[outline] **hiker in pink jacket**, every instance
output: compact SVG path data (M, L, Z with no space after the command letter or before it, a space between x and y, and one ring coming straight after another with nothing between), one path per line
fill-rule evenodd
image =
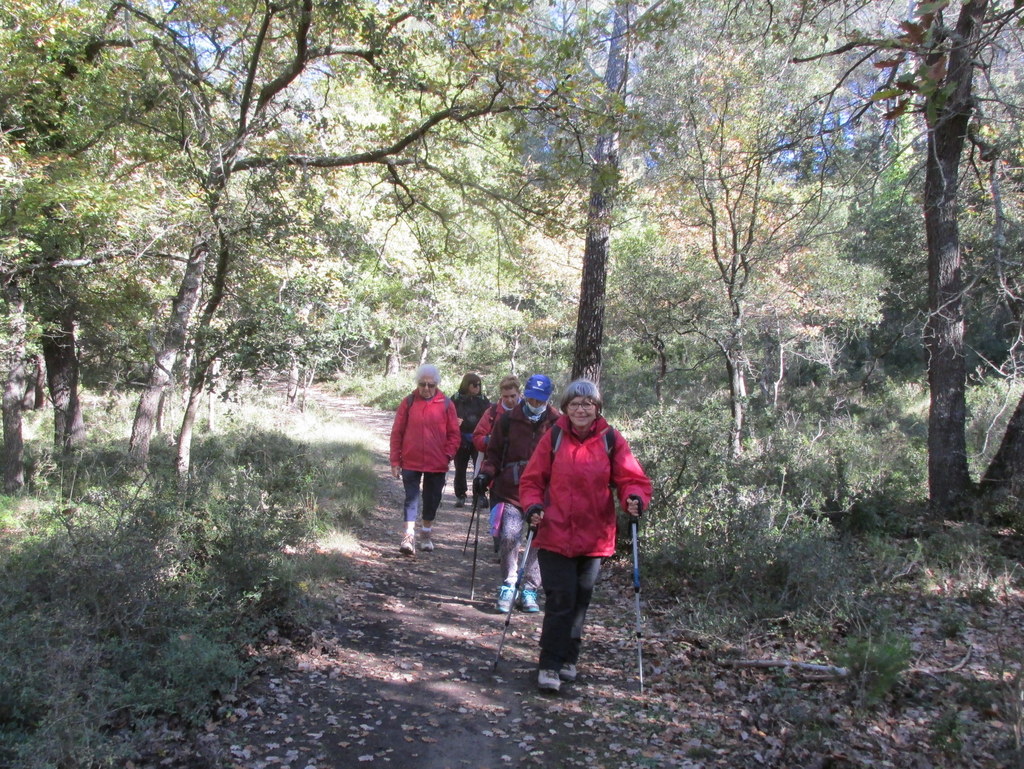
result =
M562 416L540 440L520 480L519 495L530 526L537 526L532 546L537 548L545 599L544 617L540 642L538 686L542 691L557 692L562 681L575 681L584 623L603 558L614 554L616 533L616 500L629 515L638 517L650 502L651 484L623 436L609 426L601 414L603 402L597 384L582 378L571 383L564 392L561 403Z
M419 539L420 550L433 551L432 525L440 504L448 468L461 442L461 435L455 407L451 400L439 390L440 374L436 366L426 364L419 367L416 378L416 391L402 400L397 411L390 437L390 461L393 477L402 479L405 492L404 508L405 532L400 548L401 552L408 555L415 554L415 525L419 512L422 483L422 523Z

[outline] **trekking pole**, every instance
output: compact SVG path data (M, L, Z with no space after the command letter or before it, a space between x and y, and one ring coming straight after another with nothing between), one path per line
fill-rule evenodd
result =
M464 556L467 549L470 536L472 532L475 517L478 511L477 503L478 501L478 495L475 488L475 478L479 471L482 455L478 454L474 469L474 502L466 538L464 543L463 554ZM479 528L479 523L477 526L477 532Z
M470 537L472 533L475 519L477 518L478 510L479 495L474 490L473 501L473 505L469 524L463 550L463 554L465 555ZM477 524L477 530L479 527Z
M639 673L639 686L641 695L644 688L642 646L642 624L640 598L641 590L638 551L638 524L635 517L631 522L633 557L633 578L636 614L636 626L635 630L637 646L637 654Z
M478 509L481 496L474 491L473 508L473 514L471 517L471 527L474 516L476 519L476 535L474 545L473 559L471 573L471 586L470 599L473 600L475 593L475 575L477 564L479 539L480 517Z
M492 670L492 672L497 670L506 636L508 630L515 605L521 586L534 535L536 532L536 527L530 527L528 533L522 558L519 564L511 605L506 617L503 631Z

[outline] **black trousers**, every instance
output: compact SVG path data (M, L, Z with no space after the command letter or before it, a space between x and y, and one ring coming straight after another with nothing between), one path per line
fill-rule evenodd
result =
M446 478L446 472L432 473L402 469L401 476L405 493L404 506L404 521L409 522L415 522L420 512L421 486L422 482L422 520L425 526L433 522L436 516L441 500Z
M478 453L471 443L464 440L457 451L454 458L454 466L455 470L453 488L456 497L463 498L467 496L468 485L467 482L467 465L471 468L475 466Z
M567 664L576 664L579 658L584 624L602 562L602 558L585 556L570 558L542 549L537 552L545 598L544 615L540 643L539 669L557 671Z

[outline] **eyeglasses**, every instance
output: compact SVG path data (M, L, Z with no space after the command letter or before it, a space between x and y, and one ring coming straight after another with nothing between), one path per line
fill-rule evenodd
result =
M437 383L421 381L417 383L417 386L421 388L432 389L437 388Z
M596 404L588 402L569 402L566 407L567 411L573 410L584 411L588 411L596 408Z

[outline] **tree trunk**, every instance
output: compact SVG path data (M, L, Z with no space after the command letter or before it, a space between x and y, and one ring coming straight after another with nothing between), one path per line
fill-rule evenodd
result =
M389 345L385 365L385 369L384 373L386 377L399 376L401 369L401 337L396 335L389 336Z
M228 277L232 261L231 245L227 232L214 209L211 213L217 228L217 263L210 285L210 294L203 307L196 334L196 342L191 351L195 368L190 378L190 387L177 445L177 473L179 484L184 486L187 482L190 465L191 444L195 421L201 397L211 377L211 373L223 351L211 346L210 330L218 309L226 294Z
M598 383L601 373L607 267L609 255L612 216L619 175L618 131L614 129L599 136L596 143L587 218L587 227L572 369L572 379L586 377ZM624 96L627 73L629 15L631 3L619 3L612 10L612 32L604 81L610 99Z
M655 391L656 399L659 405L663 404L664 400L663 394L664 386L667 377L668 361L664 340L657 336L652 343L657 359L657 368L655 384Z
M518 355L521 345L521 333L518 331L513 331L510 336L508 344L509 358L509 370L512 375L518 376Z
M206 390L207 394L207 432L212 433L215 431L217 414L216 405L217 400L216 393L217 382L221 372L223 364L222 359L218 358L213 363Z
M194 384L190 390L177 442L177 454L176 469L179 487L183 487L187 484L190 467L190 458L192 439L196 417L204 388L204 384L201 381L198 385Z
M170 384L174 365L186 338L189 321L198 300L207 258L209 253L208 245L204 242L194 246L172 305L172 310L161 347L156 350L155 360L150 372L149 380L141 396L137 407L129 445L129 456L132 461L141 465L147 461L152 433L156 423L165 388Z
M48 385L54 412L54 447L62 452L67 452L82 444L85 438L85 430L78 390L79 374L79 362L77 356L73 312L67 308L61 311L57 326L43 334L41 345L46 364Z
M309 389L315 381L316 375L316 367L313 366L303 373L300 401L300 411L304 413L306 406L306 401Z
M167 400L167 387L160 392L158 403L156 407L155 419L154 423L155 427L155 432L158 434L164 434L164 418Z
M46 371L45 360L42 354L35 354L30 367L26 360L26 379L23 397L23 410L37 410L43 407L46 401Z
M572 369L572 379L583 377L599 382L601 373L607 266L611 226L610 221L613 208L612 197L614 189L602 180L595 179L592 185L588 211L588 219Z
M289 406L295 406L298 395L300 374L298 362L297 358L293 356L289 370L286 399Z
M981 489L987 493L1000 489L1008 489L1014 496L1021 498L1024 493L1024 395L1022 395L1008 424L1000 446L990 463L981 480Z
M27 324L24 312L25 304L17 284L12 280L4 287L4 297L7 303L10 346L7 351L6 360L8 372L3 395L2 406L4 445L4 491L9 494L19 492L24 486L24 446L22 420L26 368L25 363L26 335Z
M987 0L970 0L962 5L949 55L945 85L927 99L925 112L928 123L924 211L928 253L929 317L925 329L925 342L929 357L930 407L928 429L929 501L933 514L940 517L954 513L970 486L966 444L966 377L962 261L958 224L959 165L973 107L972 84L978 40ZM945 65L945 49L940 49L926 57L927 65L938 68Z
M730 408L731 412L729 454L730 459L738 459L742 453L742 440L747 394L745 370L745 362L741 350L737 348L728 348L723 346L722 351L725 359L730 389Z

